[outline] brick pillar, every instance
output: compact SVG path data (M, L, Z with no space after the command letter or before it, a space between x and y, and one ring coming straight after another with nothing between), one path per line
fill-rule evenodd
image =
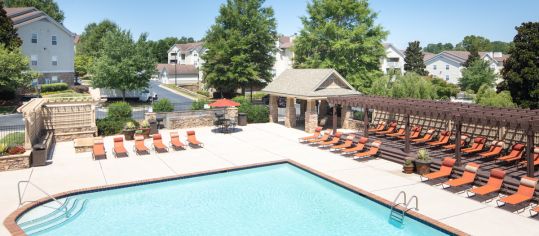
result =
M278 97L273 95L270 95L269 106L270 113L269 116L269 122L274 123L278 123Z
M306 102L305 121L305 131L309 133L313 133L318 125L318 115L316 109L316 100L307 100Z
M286 103L285 126L290 128L296 126L296 115L295 102L295 98L291 97L287 97Z
M238 114L238 108L236 107L226 107L225 110L225 118L231 120L233 120L237 122Z
M350 121L352 118L353 113L352 112L351 107L347 105L342 105L341 114L341 127L344 129L350 129Z

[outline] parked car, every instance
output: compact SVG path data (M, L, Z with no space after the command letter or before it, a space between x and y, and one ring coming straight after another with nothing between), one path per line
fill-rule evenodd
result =
M286 106L286 98L284 97L278 97L278 107L281 108L285 108ZM266 96L262 97L262 100L264 104L269 105L269 95L264 95Z

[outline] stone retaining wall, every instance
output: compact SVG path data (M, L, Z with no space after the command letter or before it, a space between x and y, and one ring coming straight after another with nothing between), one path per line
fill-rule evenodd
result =
M21 154L5 156L0 156L0 172L5 171L23 169L29 168L30 166L30 162L31 150L27 150L25 153Z
M356 120L352 119L348 119L346 123L345 121L343 127L344 129L359 130L363 130L363 121Z

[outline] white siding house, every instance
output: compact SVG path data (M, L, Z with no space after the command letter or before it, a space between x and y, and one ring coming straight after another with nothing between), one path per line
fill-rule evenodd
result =
M403 52L395 47L395 46L389 43L384 43L384 47L386 51L386 56L383 58L381 58L381 69L386 75L391 70L395 70L400 71L400 74L404 74L404 64L405 64L404 60L405 56Z
M272 67L273 78L277 78L281 73L288 69L292 69L293 65L294 53L292 49L295 36L281 36L276 43L277 50L275 54L275 62L273 68Z

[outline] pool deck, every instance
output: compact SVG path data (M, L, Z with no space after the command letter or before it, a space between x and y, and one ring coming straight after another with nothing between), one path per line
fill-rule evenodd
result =
M201 128L195 129L199 140L205 143L204 148L183 150L175 152L137 156L132 153L132 140L125 143L130 153L129 157L115 159L112 155L112 137L105 137L105 143L108 159L93 161L90 153L75 153L72 142L57 143L52 164L47 166L15 171L0 172L0 186L2 193L0 200L0 218L4 219L18 207L17 182L21 180L29 180L52 194L84 188L135 181L252 164L289 159L351 185L392 201L400 190L404 190L410 195L417 195L419 199L419 213L473 235L539 235L539 221L530 218L527 210L520 215L496 208L496 202L482 203L466 198L466 194L456 194L446 190L420 182L419 176L402 174L402 165L381 159L358 162L324 150L298 143L297 138L307 134L299 130L286 128L277 124L254 124L242 128L241 132L226 134L213 133L210 128ZM45 197L41 193L29 186L23 200L30 201ZM7 229L2 225L0 235L9 235ZM163 130L164 141L168 144L168 130ZM185 130L180 130L181 138L185 140ZM152 141L146 140L148 147Z

